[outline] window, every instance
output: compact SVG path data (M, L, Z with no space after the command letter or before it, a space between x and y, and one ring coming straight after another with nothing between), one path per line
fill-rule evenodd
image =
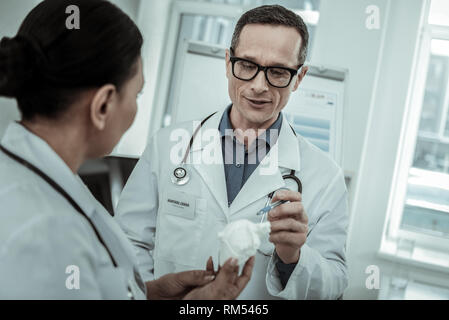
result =
M449 102L449 41L433 38L431 42L430 55L424 96L412 167L410 169L406 197L401 224L401 228L440 236L449 237L449 114L448 110Z
M447 1L448 0L432 0L428 18L428 21L429 25L449 26L449 5Z
M397 167L398 174L395 179L389 207L389 218L387 222L381 249L381 253L387 253L424 263L431 268L449 269L449 105L449 22L449 2L445 0L432 0L427 21L423 27L420 54L416 61L414 86L411 101L411 106L403 139L404 143ZM406 254L400 253L405 248Z

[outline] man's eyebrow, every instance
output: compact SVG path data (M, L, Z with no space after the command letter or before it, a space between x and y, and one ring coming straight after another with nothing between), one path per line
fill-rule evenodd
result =
M277 63L272 63L265 65L267 66L280 67L291 68L289 69L295 68L290 66L289 66L285 64L276 62ZM243 55L242 58L255 62L256 62L256 58L252 56L248 55Z

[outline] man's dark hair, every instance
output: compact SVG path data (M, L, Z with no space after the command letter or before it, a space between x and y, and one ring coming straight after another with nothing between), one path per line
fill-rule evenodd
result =
M236 50L241 32L246 24L263 24L285 26L295 28L299 33L302 39L302 44L299 53L298 61L300 65L305 62L307 55L309 35L307 27L302 18L293 12L279 5L265 5L250 10L243 14L240 18L237 23L232 37L231 46L232 50Z

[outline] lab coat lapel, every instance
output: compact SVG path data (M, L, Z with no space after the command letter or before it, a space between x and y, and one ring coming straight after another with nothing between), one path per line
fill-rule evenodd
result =
M282 177L285 171L294 169L298 173L300 169L300 158L298 140L286 119L283 115L283 121L278 140L248 179L236 197L231 206L231 215L238 212L252 203L266 196L271 192L286 185Z
M190 154L190 159L186 162L192 164L194 168L202 178L225 215L227 215L228 210L226 182L224 169L220 134L218 128L223 112L224 111L219 111L204 123L200 131L198 131L193 143ZM199 123L194 126L194 130Z
M286 117L282 114L283 118L283 122L280 135L278 140L279 150L279 167L294 170L298 173L301 168L301 160L298 139L291 126L288 122Z

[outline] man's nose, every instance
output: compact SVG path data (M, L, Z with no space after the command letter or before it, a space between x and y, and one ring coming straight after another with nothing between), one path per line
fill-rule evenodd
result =
M268 91L268 84L264 73L263 70L260 70L258 74L256 76L251 82L251 89L257 93L261 93L267 91Z

